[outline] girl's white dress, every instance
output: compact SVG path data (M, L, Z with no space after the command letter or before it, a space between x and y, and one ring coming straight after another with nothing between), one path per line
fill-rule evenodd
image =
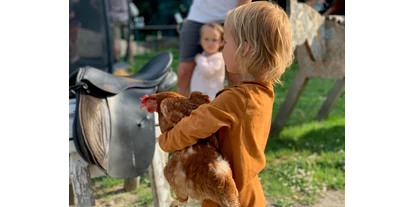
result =
M215 97L216 93L220 90L224 88L225 68L224 59L223 61L222 53L218 52L209 56L205 56L204 51L196 60L196 66L193 72L190 85L190 92L195 91L200 91L208 95L209 95L211 102Z

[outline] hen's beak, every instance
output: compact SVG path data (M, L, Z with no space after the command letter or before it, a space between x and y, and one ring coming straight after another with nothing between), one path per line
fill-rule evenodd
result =
M140 108L140 110L142 110L146 109L146 106L142 105Z

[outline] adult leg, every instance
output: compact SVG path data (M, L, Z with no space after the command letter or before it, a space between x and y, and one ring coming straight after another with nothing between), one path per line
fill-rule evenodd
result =
M196 64L194 60L195 55L202 52L202 49L199 43L199 35L202 24L189 20L187 20L183 25L182 29L180 33L180 56L179 60L180 60L177 71L178 78L177 91L180 94L188 97L190 92L190 83L193 71Z
M120 59L120 45L119 41L121 38L121 25L113 23L112 24L112 30L113 48L113 54L116 61L119 61Z
M77 25L72 28L70 28L69 36L70 42L70 51L71 63L73 63L77 62L80 58L77 51L76 41L77 39L77 32L80 26L78 25Z
M134 65L135 65L134 55L133 51L134 45L134 37L131 30L131 35L129 37L128 55L128 60L129 64ZM123 39L127 40L128 32L128 24L123 24L122 28L123 32Z
M177 89L177 93L178 93L187 97L189 97L190 89L190 83L192 75L194 69L196 64L194 61L190 61L186 62L180 61L178 67L177 72L178 78Z

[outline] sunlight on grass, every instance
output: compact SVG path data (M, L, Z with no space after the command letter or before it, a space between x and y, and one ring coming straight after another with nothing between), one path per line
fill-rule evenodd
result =
M264 170L260 174L264 190L267 197L276 198L276 201L280 199L285 199L302 203L311 204L315 202L315 198L319 193L324 192L328 189L332 189L336 190L345 188L344 154L343 151L322 153L321 156L315 153L310 155L307 153L303 154L292 151L284 151L286 154L281 155L282 159L275 161L269 162Z
M295 138L303 136L312 131L315 131L320 130L320 135L318 136L325 137L326 133L328 132L323 129L328 129L337 126L344 126L345 124L345 118L341 117L330 117L329 119L321 121L315 121L315 120L304 123L300 125L288 126L286 126L282 132L279 135L280 138L289 137ZM329 136L333 136L335 135L331 135Z
M143 173L145 174L141 175L139 188L134 191L134 195L135 193L138 197L139 202L140 206L147 206L152 204L153 202L152 192L149 174L147 173Z
M118 185L123 184L124 180L122 179L118 179L112 178L108 176L102 176L104 177L99 177L92 179L92 181L95 185L96 184L103 186L106 189L108 189Z
M266 196L276 198L275 205L280 206L290 206L295 203L310 204L315 202L316 195L329 189L339 190L345 188L345 136L344 132L345 128L345 121L344 117L331 117L320 122L316 121L312 121L298 125L290 126L285 127L279 136L270 135L266 149L267 166L260 174Z
M145 183L147 184L141 184L139 188L134 191L133 194L134 194L138 197L138 201L137 206L152 206L153 200L151 187L149 183Z

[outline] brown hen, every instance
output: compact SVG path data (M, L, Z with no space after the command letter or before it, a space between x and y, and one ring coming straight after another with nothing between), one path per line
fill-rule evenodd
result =
M177 206L185 204L189 197L192 199L201 201L206 199L210 199L223 207L234 207L239 206L238 195L238 191L232 176L232 172L229 164L222 156L219 151L217 139L215 133L206 139L201 139L194 145L173 153L167 163L164 169L164 176L176 194L178 201L173 201L171 206ZM196 91L191 93L188 99L180 94L173 92L162 92L150 95L145 95L141 100L142 105L141 109L146 108L148 112L158 112L160 131L164 132L172 128L185 116L189 116L192 111L202 104L211 102L208 95Z

